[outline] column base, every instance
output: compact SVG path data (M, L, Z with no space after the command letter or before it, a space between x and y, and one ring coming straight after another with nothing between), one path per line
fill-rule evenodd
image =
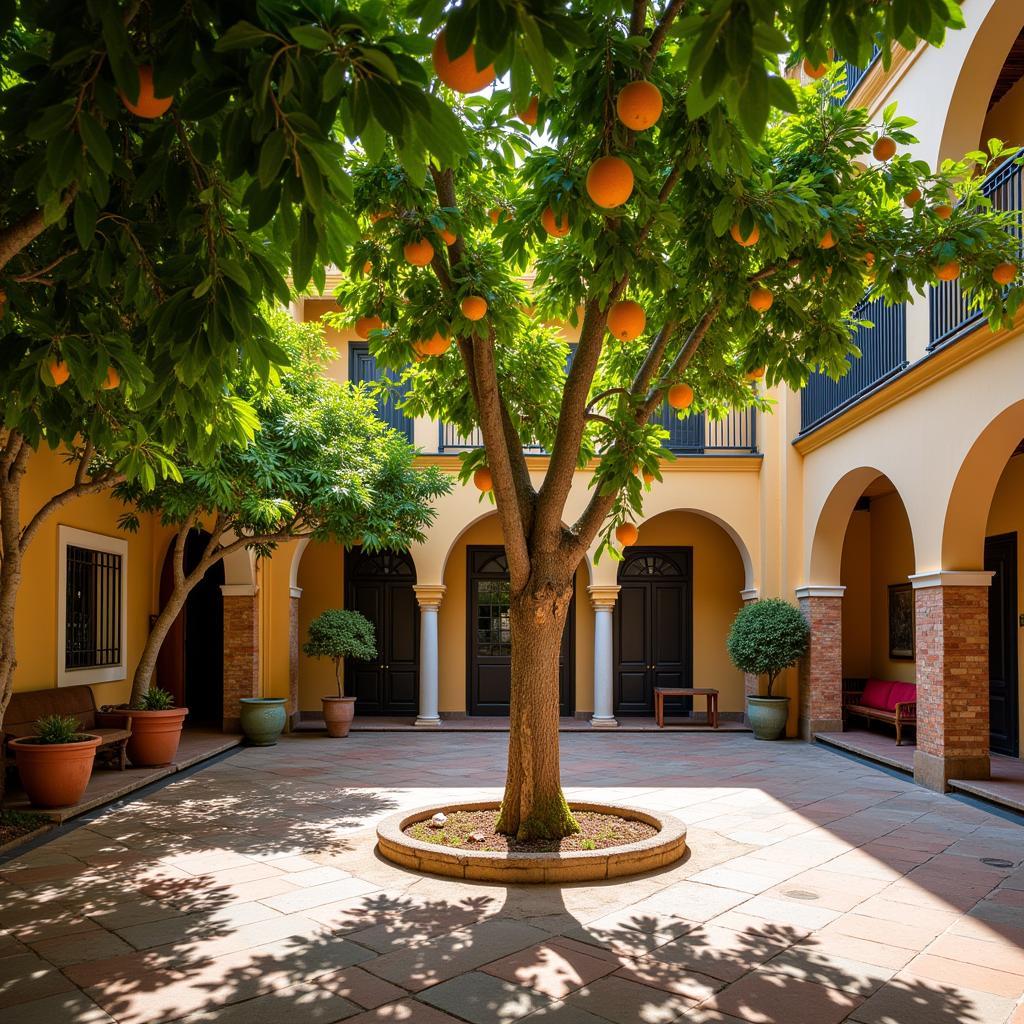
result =
M609 729L618 728L619 724L614 717L600 717L595 715L590 720L591 727L599 729Z
M798 734L800 738L808 742L813 741L814 735L820 732L843 732L843 719L813 719L801 718L798 723Z
M914 756L914 779L916 783L926 788L939 792L946 792L949 788L948 783L949 779L982 780L991 778L991 762L988 754L973 756L945 757L916 750Z
M440 717L417 717L414 723L414 726L419 727L428 727L426 728L440 727L442 724Z

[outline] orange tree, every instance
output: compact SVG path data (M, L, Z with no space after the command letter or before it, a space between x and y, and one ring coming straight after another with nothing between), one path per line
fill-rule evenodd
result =
M772 117L759 139L723 98L711 101L687 91L686 44L645 16L632 21L614 5L598 5L582 26L590 42L568 67L558 69L537 103L518 86L513 64L510 89L465 99L448 93L473 148L456 167L433 162L421 183L388 150L349 153L364 236L349 253L337 322L355 324L383 365L404 369L405 410L482 432L483 447L463 456L461 472L496 501L509 566L512 670L508 774L498 829L522 837L567 835L577 828L560 788L558 742L558 658L575 569L596 542L598 554L631 541L647 488L658 485L666 431L650 421L666 400L683 417L753 407L771 411L763 384L800 387L814 368L840 375L854 355L852 312L867 290L895 302L938 278L959 276L994 323L1008 321L1024 291L1002 283L1016 278L1015 241L981 196L971 167L991 161L984 153L934 170L908 156L911 122L888 108L877 125L864 112L832 102L842 72L832 71L811 88L771 87L789 111ZM577 469L593 466L592 494L579 519L564 526L564 511ZM464 89L479 85L472 49L459 77L442 60L438 75ZM535 487L522 452L535 444L551 453L543 480ZM579 340L572 353L553 323L576 325Z

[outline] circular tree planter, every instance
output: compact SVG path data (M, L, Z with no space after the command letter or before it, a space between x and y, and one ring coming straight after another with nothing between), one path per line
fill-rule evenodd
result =
M651 825L658 829L657 834L641 841L602 849L544 853L479 851L423 842L405 834L404 828L430 818L439 811L448 814L458 811L496 810L500 802L492 800L425 807L392 815L377 825L378 849L385 858L404 867L429 873L461 878L512 883L555 883L598 880L636 874L668 865L681 858L686 851L686 825L671 815L649 813L635 808L587 802L571 802L572 810L610 814Z

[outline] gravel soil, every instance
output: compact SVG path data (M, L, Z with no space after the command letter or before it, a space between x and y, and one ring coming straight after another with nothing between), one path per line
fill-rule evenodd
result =
M22 836L35 831L49 823L45 817L35 814L4 810L0 812L0 848Z
M649 824L612 815L586 811L573 811L581 832L559 840L538 839L522 841L497 833L495 827L499 813L497 809L472 811L459 811L449 814L444 825L439 828L432 826L429 819L410 825L403 830L407 836L424 842L461 849L491 852L516 852L525 853L570 852L611 848L639 841L656 835L658 830Z

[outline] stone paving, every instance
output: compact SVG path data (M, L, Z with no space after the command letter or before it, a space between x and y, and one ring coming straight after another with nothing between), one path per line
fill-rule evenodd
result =
M696 1022L779 1024L991 1024L1024 1020L1024 827L826 750L797 742L759 743L747 735L563 735L563 774L571 796L626 802L679 815L690 825L688 858L669 869L614 883L520 887L446 880L405 872L375 855L373 826L384 815L431 802L499 794L507 742L503 734L428 735L354 734L344 741L310 736L289 738L274 748L247 749L20 856L0 869L0 1019L25 1024L204 1022L287 1024L553 1021L568 1024Z

